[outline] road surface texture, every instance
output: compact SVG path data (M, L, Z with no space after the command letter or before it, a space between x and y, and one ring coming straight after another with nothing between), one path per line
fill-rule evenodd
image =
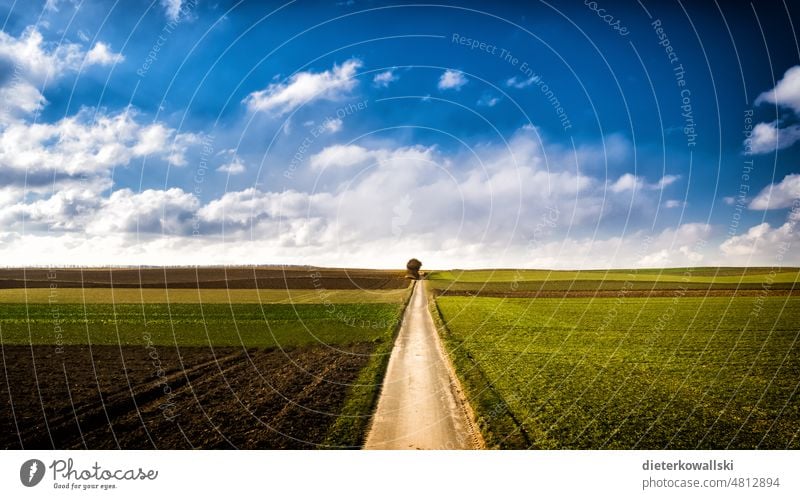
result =
M405 311L402 325L390 358L377 408L365 446L366 449L471 449L482 447L482 440L470 417L470 412L451 367L444 353L428 307L425 287L422 282L416 282L410 302Z

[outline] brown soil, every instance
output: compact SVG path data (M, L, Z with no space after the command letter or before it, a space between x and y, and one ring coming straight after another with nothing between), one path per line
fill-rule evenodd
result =
M36 268L24 269L0 269L0 288L38 288L51 286L87 288L106 287L133 288L174 288L285 289L394 289L407 287L408 283L404 278L404 271L352 269L333 269L305 267L180 267L176 268L127 268L81 269L77 268L59 269Z
M350 383L354 382L373 348L372 344L361 343L340 351L318 346L294 349L290 351L228 348L180 348L159 346L149 350L143 347L87 346L65 347L61 354L52 346L2 346L2 369L0 379L0 449L94 449L289 448L293 449L318 448L343 405ZM160 361L163 372L157 372L153 359Z

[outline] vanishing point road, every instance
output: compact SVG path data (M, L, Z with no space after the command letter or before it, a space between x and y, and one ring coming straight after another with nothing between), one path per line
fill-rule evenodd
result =
M482 440L470 421L469 410L440 343L436 329L427 306L426 290L423 282L415 282L412 297L404 313L403 322L391 355L378 405L365 445L365 449L472 449L482 446Z

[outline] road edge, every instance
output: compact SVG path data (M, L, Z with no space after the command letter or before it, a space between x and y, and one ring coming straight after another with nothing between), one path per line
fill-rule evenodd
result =
M436 311L433 293L423 280L421 284L425 289L428 312L433 322L436 333L435 338L435 342L440 355L444 361L450 380L450 388L464 415L468 428L468 436L473 445L473 450L487 450L486 442L480 429L476 414L469 401L458 377L449 354L444 346L439 327L441 320L437 321L433 311Z

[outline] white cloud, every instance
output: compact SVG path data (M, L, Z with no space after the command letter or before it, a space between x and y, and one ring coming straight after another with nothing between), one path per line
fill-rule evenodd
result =
M796 200L800 199L800 174L790 174L784 177L782 181L776 184L772 184L764 188L757 196L753 198L749 205L749 209L760 210L778 209L791 207Z
M354 77L358 69L363 65L359 59L349 59L340 65L336 64L331 69L316 73L310 71L297 73L291 77L287 83L273 83L263 90L252 92L243 101L251 112L265 111L285 114L308 102L318 99L337 100L356 86L358 82Z
M685 202L681 200L669 199L671 200L664 201L663 206L668 209L679 208L685 206Z
M26 232L47 231L79 232L94 236L135 235L143 233L163 233L179 235L191 233L192 214L198 210L199 202L194 196L177 188L165 190L147 190L137 193L129 189L117 189L107 198L100 197L91 187L75 186L60 190L47 199L41 199L31 203L18 203L3 210L0 220L7 225L15 223L24 217L26 224Z
M498 97L489 94L485 94L477 101L477 105L489 107L493 107L502 100Z
M506 81L506 86L518 89L526 88L536 82L540 78L537 76L533 76L527 79L521 79L516 76L513 76Z
M36 28L31 26L25 29L18 39L5 32L0 32L0 60L8 61L16 72L36 83L42 83L48 78L53 79L68 71L77 71L85 61L85 65L108 65L114 63L120 55L110 52L108 45L102 42L98 42L89 53L84 52L83 48L80 44L72 43L60 43L56 44L46 43L42 35Z
M183 2L182 0L161 0L161 4L165 11L165 14L169 20L173 21L177 21L179 19Z
M729 264L747 265L762 264L766 262L772 265L798 265L797 257L798 253L795 248L800 242L800 235L797 230L797 225L800 220L800 211L791 211L788 216L786 222L780 226L774 227L765 222L750 228L746 233L728 238L719 246Z
M137 194L128 188L115 191L103 203L86 227L86 232L90 234L125 234L152 233L185 234L190 231L192 216L199 206L198 200L192 195L176 187L166 190L146 190Z
M231 175L237 175L245 172L246 168L244 164L238 156L234 155L230 162L224 164L216 170L223 173L227 173Z
M768 153L787 148L800 141L800 125L793 124L781 128L778 120L771 123L759 123L754 126L751 134L744 142L745 151L754 154ZM771 103L781 107L788 107L796 114L800 113L800 65L790 68L772 90L764 92L757 97L755 104Z
M617 193L628 191L643 190L641 189L653 190L662 189L672 184L681 177L674 175L666 175L663 177L656 183L651 184L646 182L644 178L629 173L625 173L616 180L609 188L612 192Z
M0 87L0 123L7 123L25 118L25 117L34 115L43 109L47 102L45 98L37 88L26 81L20 80L16 80L5 86Z
M546 144L531 126L514 132L506 145L478 145L469 153L448 153L425 145L391 146L389 142L331 145L308 159L314 171L314 191L255 188L227 192L203 203L185 189L148 190L138 193L122 188L110 193L74 184L53 194L41 192L33 199L22 198L19 190L0 187L0 259L8 264L41 263L189 264L262 262L330 265L395 266L413 252L431 266L486 266L574 268L731 264L726 253L703 242L711 240L712 228L705 224L685 224L652 234L635 228L649 225L659 197L654 191L676 181L669 175L651 183L633 175L619 177L627 187L615 193L601 174L602 167L575 168L575 154ZM169 142L156 138L177 133L162 125L130 136L113 157L122 158L138 154L169 155ZM737 248L750 242L738 239L723 246L728 251L749 259L753 255ZM217 153L228 164L239 161L234 150ZM26 232L8 232L22 216L26 218ZM754 235L763 238L779 230L768 228ZM641 189L635 205L631 205L631 189ZM108 124L105 135L117 136L116 129ZM629 220L622 233L616 219ZM585 144L587 152L600 144ZM758 257L769 259L769 250ZM195 226L200 234L190 236Z
M86 55L86 63L90 65L94 64L101 65L108 65L120 63L124 60L124 56L119 53L115 53L111 50L110 46L102 42L97 42L91 50Z
M334 145L326 148L311 157L310 162L311 167L317 169L323 169L331 167L347 167L362 163L372 157L372 153L362 146L354 145Z
M610 190L616 193L623 192L629 190L635 190L641 188L643 181L638 177L634 175L629 173L625 173L615 182L610 186Z
M393 72L395 71L391 69L379 73L374 76L373 82L376 87L387 87L393 82L398 80L400 78Z
M468 80L461 71L447 69L440 77L438 83L438 88L441 90L451 89L460 90L468 81Z
M343 121L338 118L326 120L323 124L323 128L329 133L335 133L341 130L343 126Z
M46 0L44 7L45 12L57 12L59 11L58 6L58 1L60 0Z
M141 124L136 121L136 113L131 110L112 115L96 114L90 109L85 109L77 114L50 124L35 124L13 123L0 132L0 171L20 171L29 173L48 172L61 172L70 175L104 172L116 166L124 166L134 158L156 155L177 165L185 164L185 153L188 145L197 141L197 137L191 134L180 134L160 123Z
M324 149L310 158L310 166L316 169L339 168L345 168L371 162L389 167L400 166L411 161L423 161L434 162L433 156L434 148L419 146L402 147L394 149L368 149L364 147L352 144L346 145L337 144Z
M772 103L777 105L791 108L795 113L800 113L800 66L794 66L786 71L783 78L778 82L774 88L759 95L755 101L756 105L764 103Z
M31 26L25 29L18 38L0 30L0 66L5 66L8 72L8 77L0 86L0 125L21 120L34 115L43 109L47 101L42 93L46 84L57 80L68 72L78 71L83 66L108 65L122 60L122 55L111 52L107 44L99 42L87 53L80 44L70 43L47 43L36 28Z
M85 227L86 222L96 211L102 202L98 194L97 186L74 184L62 187L48 198L40 199L27 203L23 202L23 191L16 194L13 205L8 198L8 203L0 212L0 222L6 227L12 227L24 218L28 232L35 229L48 230L78 230ZM107 182L103 187L109 187Z
M185 165L189 146L199 142L200 138L193 134L179 133L161 123L139 123L135 110L109 115L85 109L75 115L52 123L35 123L13 122L0 130L0 212L9 209L9 220L19 220L19 216L32 216L52 208L52 203L62 202L55 198L51 204L41 203L28 207L23 204L24 195L33 196L35 202L44 201L54 192L66 194L61 201L82 204L88 202L83 194L87 189L96 198L110 188L112 169L126 166L134 160L149 157L152 164L157 165L168 162L176 166ZM70 226L73 222L56 220L51 222L55 227ZM65 216L77 215L79 210L74 212L66 211ZM34 213L27 208L39 210Z
M651 187L653 189L662 189L674 183L681 178L679 175L664 175L659 181L656 185Z
M750 151L755 154L767 153L786 148L791 146L800 140L800 125L791 125L779 129L777 121L772 123L759 123L754 126L751 135L749 139ZM747 146L747 141L744 145Z
M635 262L637 266L642 267L693 266L702 262L706 256L702 253L707 246L707 240L711 237L713 229L710 225L703 223L686 223L673 228L665 229L654 237L639 240L635 251L647 253Z

